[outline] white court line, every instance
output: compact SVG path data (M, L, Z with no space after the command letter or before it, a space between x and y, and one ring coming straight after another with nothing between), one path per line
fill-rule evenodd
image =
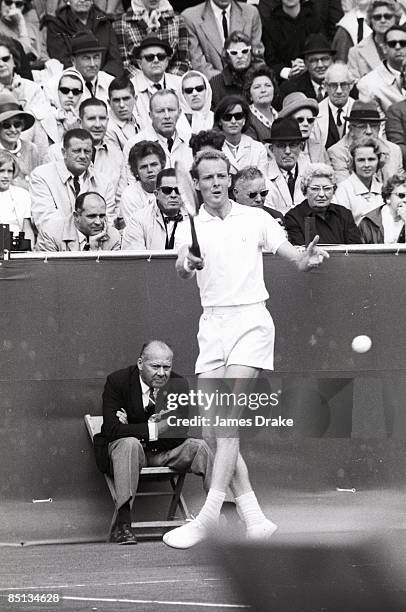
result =
M248 605L236 604L226 604L212 603L192 602L178 601L156 600L127 599L121 598L101 598L77 597L63 596L62 600L83 601L106 603L126 603L145 604L172 605L184 606L203 607L230 608L246 609L252 607Z
M31 586L24 585L24 587L0 587L0 592L9 591L45 590L51 590L61 588L89 587L100 586L123 586L138 585L176 583L195 582L216 581L220 582L225 580L224 579L214 578L194 578L188 579L182 578L184 579L169 579L157 580L135 581L122 582L106 583L108 582L98 583L68 584Z

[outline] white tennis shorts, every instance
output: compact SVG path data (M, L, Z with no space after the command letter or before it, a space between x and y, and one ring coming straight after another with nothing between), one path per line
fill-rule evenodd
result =
M272 318L265 306L264 302L246 305L205 308L200 318L198 335L199 353L195 368L197 374L213 370L222 366L235 365L244 365L260 369L273 369L274 361L274 351L275 329Z

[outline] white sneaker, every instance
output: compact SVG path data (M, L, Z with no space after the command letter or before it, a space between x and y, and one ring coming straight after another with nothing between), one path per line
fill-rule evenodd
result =
M163 542L170 547L181 549L186 549L192 547L207 538L207 533L203 525L196 519L194 519L179 527L165 533L163 537Z
M248 528L246 532L247 539L254 540L265 540L271 537L279 527L271 521L266 519L259 523Z

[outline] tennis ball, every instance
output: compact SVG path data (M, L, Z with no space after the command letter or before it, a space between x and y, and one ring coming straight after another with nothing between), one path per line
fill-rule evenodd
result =
M372 345L372 341L370 337L366 335L360 335L353 338L351 346L353 351L359 353L365 353L369 351L371 349Z

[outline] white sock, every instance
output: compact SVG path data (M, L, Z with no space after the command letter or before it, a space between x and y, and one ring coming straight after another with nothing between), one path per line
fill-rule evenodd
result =
M259 505L256 497L254 491L250 491L250 492L235 498L238 513L243 520L246 524L247 528L251 527L266 520L266 518Z
M220 514L221 508L225 498L225 493L211 488L208 493L206 500L201 510L196 518L205 528L210 527L218 521Z

